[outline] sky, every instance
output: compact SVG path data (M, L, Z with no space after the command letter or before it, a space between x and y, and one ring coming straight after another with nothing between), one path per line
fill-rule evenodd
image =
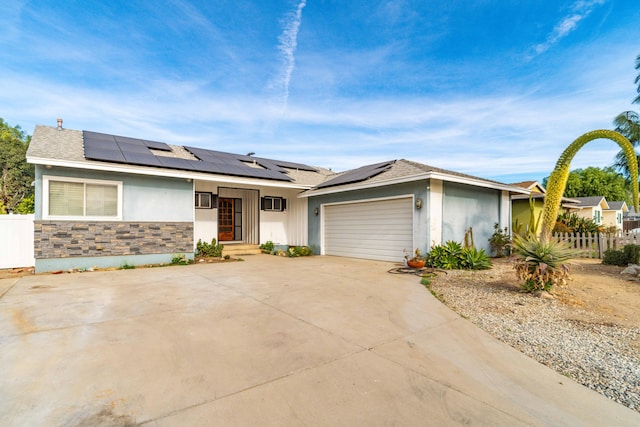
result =
M612 119L624 110L638 111L635 59L640 53L640 3L627 0L347 0L57 0L3 0L0 5L0 118L32 135L35 125L56 125L56 118L63 118L65 127L140 138L303 163L339 171L400 158L504 182L539 180L549 175L562 151L575 139L591 129L613 129ZM611 166L619 146L605 139L587 144L572 161L572 168Z

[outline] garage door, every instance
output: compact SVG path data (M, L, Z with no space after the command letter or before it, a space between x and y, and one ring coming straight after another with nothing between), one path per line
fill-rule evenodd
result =
M401 261L403 257L403 249L411 253L413 249L413 199L409 197L387 200L381 200L324 206L324 254L330 255L389 261Z

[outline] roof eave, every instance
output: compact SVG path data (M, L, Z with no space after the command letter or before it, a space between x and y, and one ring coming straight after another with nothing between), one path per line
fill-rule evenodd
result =
M230 176L228 175L218 175L172 169L148 168L142 166L105 164L105 163L93 161L69 161L27 156L27 162L38 165L62 167L103 171L141 175L209 181L237 184L256 185L271 187L287 188L305 190L312 188L314 185L306 185L290 182L270 180L264 180Z
M300 198L310 197L373 188L377 187L423 180L434 179L471 185L515 193L528 195L530 191L526 189L514 186L465 177L433 171L414 175L372 182L368 181L342 186L330 187L319 189L311 189L297 196Z

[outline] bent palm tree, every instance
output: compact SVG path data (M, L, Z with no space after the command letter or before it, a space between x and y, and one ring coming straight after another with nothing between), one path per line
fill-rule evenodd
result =
M576 153L587 143L593 140L602 138L611 140L617 143L621 148L626 158L629 168L632 187L632 193L634 208L638 212L638 166L636 154L633 145L629 140L619 133L611 130L595 130L584 134L571 143L560 156L553 171L550 176L547 185L547 191L543 207L541 234L541 240L545 242L550 240L552 231L555 224L560 204L566 185L569 173L570 164Z

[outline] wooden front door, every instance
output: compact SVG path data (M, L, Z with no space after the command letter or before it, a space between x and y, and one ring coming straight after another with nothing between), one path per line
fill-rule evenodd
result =
M234 241L234 198L220 198L218 205L218 241Z

